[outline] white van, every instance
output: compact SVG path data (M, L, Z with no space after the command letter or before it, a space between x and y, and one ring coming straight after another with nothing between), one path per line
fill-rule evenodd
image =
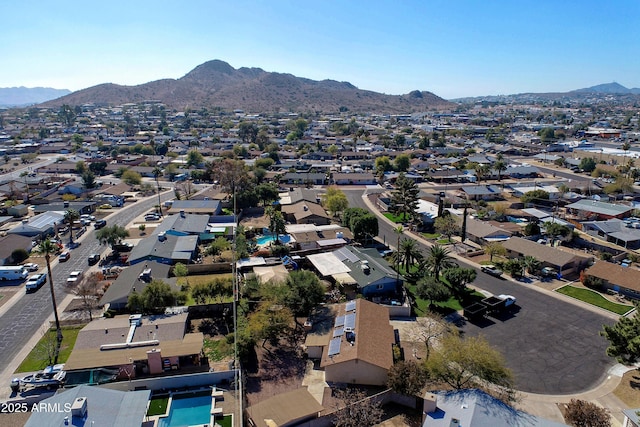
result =
M0 266L0 281L15 280L22 280L26 279L28 275L28 271L22 266Z

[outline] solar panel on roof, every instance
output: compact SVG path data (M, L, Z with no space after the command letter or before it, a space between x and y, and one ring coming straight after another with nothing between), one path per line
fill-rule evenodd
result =
M337 316L335 320L335 324L334 325L335 327L339 327L344 326L345 320L345 316Z
M328 355L331 356L335 355L340 353L341 339L342 338L334 338L332 339L331 339L329 344Z
M346 312L353 311L356 309L356 301L350 301L346 303Z
M347 249L343 247L333 252L336 257L341 261L348 260L353 263L358 262L359 260L358 256L353 253Z
M346 315L345 318L344 324L345 328L349 328L354 329L356 325L355 324L356 318L356 314L354 313L350 313Z
M333 338L342 336L344 332L344 329L341 327L334 329L333 336Z

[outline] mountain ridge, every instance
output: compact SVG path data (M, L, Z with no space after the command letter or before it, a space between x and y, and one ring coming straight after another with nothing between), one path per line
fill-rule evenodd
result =
M89 103L100 105L117 105L130 102L139 102L156 99L171 108L179 109L209 107L218 107L229 110L238 109L253 112L274 112L297 111L336 112L346 109L357 112L396 113L417 112L452 107L452 103L428 91L415 91L405 95L388 95L360 89L348 82L340 82L329 79L318 81L285 73L268 72L258 68L243 67L236 69L227 63L216 59L200 64L180 78L158 80L134 86L124 86L111 83L105 83L77 91L63 97L43 103L42 107L58 107L63 104L78 105Z

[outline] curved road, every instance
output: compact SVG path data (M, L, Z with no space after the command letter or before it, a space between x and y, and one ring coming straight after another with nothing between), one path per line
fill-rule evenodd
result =
M7 363L12 360L38 330L52 313L52 304L48 284L41 287L37 292L24 295L0 316L0 361ZM70 272L74 270L87 270L87 257L92 253L101 253L103 249L95 238L95 231L92 227L88 227L87 236L83 238L80 246L70 251L72 257L66 262L52 265L52 271L56 296L56 300L59 305L66 295L65 282ZM114 224L125 226L137 217L157 204L157 195L127 207L123 208L109 218L109 226ZM165 193L163 201L169 199L173 193Z
M474 285L495 294L511 294L517 298L518 310L510 317L501 319L489 318L483 324L464 322L461 327L462 332L472 336L482 335L504 355L507 365L515 375L516 388L525 392L544 394L569 394L591 389L601 383L607 371L615 362L604 353L608 342L598 334L604 324L613 324L614 320L610 317L550 295L531 286L497 278L479 271ZM398 238L391 225L380 218L379 223L379 236L393 246ZM362 189L345 191L351 207L369 209L362 198ZM459 264L468 268L477 268L475 264L458 260ZM424 253L428 251L429 246L417 239Z

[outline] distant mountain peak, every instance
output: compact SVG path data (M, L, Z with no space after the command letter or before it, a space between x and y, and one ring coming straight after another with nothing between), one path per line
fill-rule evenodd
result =
M630 89L614 81L614 82L596 85L588 88L579 89L574 92L578 92L603 93L606 94L636 94L640 93L640 89L636 88Z
M71 93L71 91L67 89L57 89L45 87L39 87L29 88L22 86L18 87L0 88L0 106L11 107L21 107L41 103L67 95Z

